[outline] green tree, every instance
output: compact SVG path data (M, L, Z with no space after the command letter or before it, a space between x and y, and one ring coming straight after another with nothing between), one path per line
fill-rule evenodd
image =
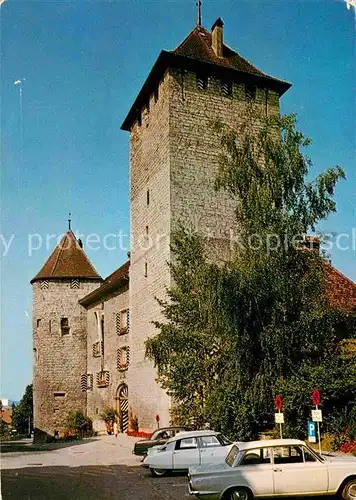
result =
M89 437L93 435L93 431L92 420L88 417L84 415L82 411L76 410L78 411L71 411L68 415L66 421L66 429L73 435L78 436L82 438Z
M27 434L33 426L33 389L32 384L26 386L25 392L20 402L13 410L12 420L12 424L19 434Z
M146 342L146 354L157 366L159 383L175 400L175 413L181 420L200 425L205 421L237 438L246 439L254 437L263 429L273 426L273 400L277 391L291 391L290 401L299 394L306 377L313 378L306 368L325 367L335 359L343 366L324 383L329 387L337 382L336 377L346 378L349 362L338 357L338 337L351 335L351 330L339 329L343 319L331 310L325 298L323 258L316 252L302 250L303 236L336 209L333 197L335 186L344 173L340 167L333 167L309 182L312 163L302 152L310 143L297 129L294 115L261 119L258 133L247 121L237 133L219 126L222 137L219 174L216 180L216 188L227 190L236 201L236 218L239 231L235 259L226 266L218 266L207 259L206 244L199 236L180 229L175 235L172 248L176 258L171 266L174 285L168 292L168 300L161 303L166 322L155 323L160 333ZM309 395L304 404L301 400L290 432L301 432L300 422L309 404ZM355 391L340 390L348 402L356 399Z

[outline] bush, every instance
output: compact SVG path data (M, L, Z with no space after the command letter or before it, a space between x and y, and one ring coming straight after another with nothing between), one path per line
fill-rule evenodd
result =
M66 420L66 424L67 430L65 434L67 438L70 436L89 437L93 435L93 431L92 420L88 417L84 415L81 411L77 410L69 413Z
M107 407L100 413L100 418L105 422L108 435L113 433L113 426L115 421L118 414L115 408L111 407Z

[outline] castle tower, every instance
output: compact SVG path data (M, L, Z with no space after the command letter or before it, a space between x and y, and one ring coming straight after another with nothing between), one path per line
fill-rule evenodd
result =
M58 432L59 434L65 430L65 420L69 411L76 410L86 411L86 389L80 385L86 381L87 363L86 311L77 301L99 286L102 280L83 251L81 241L77 241L73 232L69 229L40 271L31 281L33 289L33 310L34 392L34 424L36 441L44 440Z
M151 429L156 426L155 416L159 414L161 425L169 424L169 398L155 383L156 372L152 364L144 356L145 350L144 341L157 333L152 321L162 320L160 309L155 297L164 298L166 288L172 284L167 262L171 261L170 243L172 234L178 223L183 222L186 228L199 232L204 237L211 259L226 261L231 257L231 237L235 227L234 203L225 193L213 191L222 141L214 126L217 120L234 128L244 120L252 108L266 114L279 113L279 99L291 85L261 72L224 43L224 25L220 17L214 24L210 32L201 26L200 15L197 26L175 50L161 52L122 125L122 129L130 132L131 224L130 306L131 360L129 375L129 400L141 428Z

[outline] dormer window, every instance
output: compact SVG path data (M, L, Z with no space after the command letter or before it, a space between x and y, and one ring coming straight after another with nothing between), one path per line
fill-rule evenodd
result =
M246 100L251 101L255 100L256 98L256 86L254 85L245 85L245 90Z
M200 90L204 90L207 88L208 84L208 78L206 75L198 74L196 76L196 84L198 89Z
M232 95L232 82L227 80L223 80L222 79L220 89L221 87L221 94L226 97L228 97Z

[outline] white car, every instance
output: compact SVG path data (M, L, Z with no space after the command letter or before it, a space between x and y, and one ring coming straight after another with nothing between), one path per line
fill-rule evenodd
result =
M193 431L181 432L167 441L164 445L150 448L147 456L144 460L142 465L149 468L153 476L164 476L168 471L187 470L191 467L194 466L223 462L227 454L232 443L225 438L222 434L211 430L202 430L200 431Z
M238 443L232 445L224 463L219 465L203 466L189 469L189 493L205 500L251 500L256 497L308 496L341 494L345 500L356 500L356 458L351 456L322 456L315 452L302 441L290 439L281 439L277 440L267 440Z

